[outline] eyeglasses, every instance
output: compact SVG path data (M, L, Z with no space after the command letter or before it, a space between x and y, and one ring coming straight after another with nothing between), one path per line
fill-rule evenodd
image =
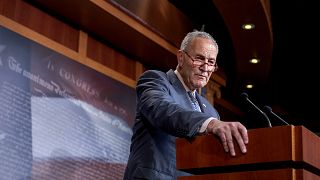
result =
M184 53L193 61L193 65L201 67L202 66L206 64L207 64L208 68L208 71L216 71L218 69L218 65L217 65L216 61L208 59L208 62L205 62L206 58L207 57L202 56L198 56L194 57L190 56L187 52L183 50Z

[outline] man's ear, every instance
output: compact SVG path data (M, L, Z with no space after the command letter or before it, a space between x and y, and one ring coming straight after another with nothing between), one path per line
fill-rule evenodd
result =
M177 53L177 59L179 68L180 66L181 68L184 62L184 52L181 50L180 49Z

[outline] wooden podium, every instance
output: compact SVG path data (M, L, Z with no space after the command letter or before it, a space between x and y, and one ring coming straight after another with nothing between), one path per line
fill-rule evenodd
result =
M249 140L247 147L248 153L242 154L236 143L236 156L234 157L224 151L222 145L217 137L210 135L200 136L190 141L179 137L176 141L176 147L177 169L195 174L192 176L179 177L179 180L202 180L207 179L230 180L236 179L255 180L255 179L262 180L316 180L320 180L320 138L309 130L302 126L279 126L271 128L264 128L248 130Z

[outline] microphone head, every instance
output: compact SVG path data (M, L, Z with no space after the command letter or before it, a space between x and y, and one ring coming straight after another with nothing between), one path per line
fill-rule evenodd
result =
M269 106L264 106L264 109L269 112L272 112L272 108Z
M244 92L242 94L241 92L241 97L247 99L248 98L248 94Z

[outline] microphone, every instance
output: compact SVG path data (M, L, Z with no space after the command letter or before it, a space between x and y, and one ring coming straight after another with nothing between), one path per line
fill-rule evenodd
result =
M248 98L248 94L246 93L242 93L241 96L255 108L259 113L263 115L266 120L268 124L268 127L272 127L271 123L267 115L259 108Z
M289 125L291 124L288 123L275 113L273 112L271 107L267 106L264 106L264 111L272 115L284 123L284 124Z

